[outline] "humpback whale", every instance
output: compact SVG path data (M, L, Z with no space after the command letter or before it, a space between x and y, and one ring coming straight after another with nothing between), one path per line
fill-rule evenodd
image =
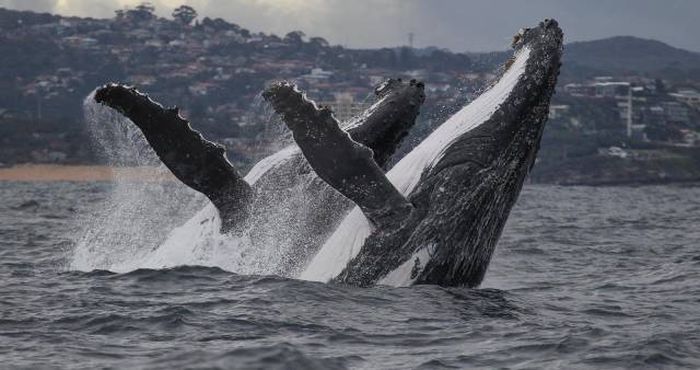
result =
M107 85L96 91L95 100L120 111L137 125L163 162L180 181L207 196L219 212L222 232L235 233L242 229L255 230L270 207L281 206L278 194L290 190L310 195L318 208L312 216L297 221L286 236L292 245L290 257L300 254L304 257L279 271L303 279L366 286L377 284L395 285L432 284L475 287L480 284L511 209L535 160L560 68L563 34L556 20L545 20L536 27L521 30L513 40L514 56L506 65L501 78L479 97L446 121L389 170L386 163L413 124L424 99L422 82L391 80L377 89L378 101L360 117L344 125L337 121L329 109L317 106L291 83L281 82L274 84L262 94L290 130L296 143L258 163L244 179L225 158L223 147L206 140L179 115L177 109L166 109L132 88L113 84ZM296 216L293 211L287 215L291 220Z
M262 246L282 241L287 245L283 263L270 273L291 276L295 275L323 243L333 229L353 206L351 202L316 175L296 145L290 145L258 162L244 178L226 158L224 147L208 140L190 126L189 122L181 117L177 108L166 108L132 87L116 84L108 84L98 89L94 96L95 101L115 109L131 120L141 131L149 144L167 168L184 184L208 197L217 210L221 233L249 232L248 238ZM389 160L415 122L425 98L423 83L413 80L389 79L375 89L376 102L360 115L343 124L343 128L353 139L372 149L374 161L381 167L387 166ZM195 221L202 224L213 221L206 216ZM275 241L269 238L272 227Z
M368 150L342 134L321 114L314 120L286 120L304 154L318 174L358 206L342 223L303 273L302 278L339 282L362 286L379 283L393 285L428 284L475 287L480 284L510 211L535 160L560 66L563 34L556 21L546 20L534 29L522 29L514 40L515 55L500 80L476 100L445 122L407 155L385 176L369 158ZM278 112L288 116L298 105L303 112L309 105L288 85L280 85L274 88L281 91L272 102ZM319 151L310 135L320 130L328 133L332 147ZM339 165L328 162L337 155L350 159Z

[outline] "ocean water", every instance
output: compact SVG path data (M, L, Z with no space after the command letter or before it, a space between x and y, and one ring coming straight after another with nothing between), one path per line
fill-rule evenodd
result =
M85 231L85 211L104 204L114 193L113 185L97 183L0 183L0 368L129 368L358 369L450 368L463 369L659 369L700 368L700 187L674 186L598 188L580 187L526 186L512 214L481 289L443 288L434 286L358 288L301 281L272 276L248 276L212 267L183 266L164 270L139 270L118 274L107 271L72 271L70 265L76 258L76 242ZM155 229L187 219L173 211L147 227ZM133 249L149 248L150 239L116 234L132 239ZM201 199L188 206L196 209Z

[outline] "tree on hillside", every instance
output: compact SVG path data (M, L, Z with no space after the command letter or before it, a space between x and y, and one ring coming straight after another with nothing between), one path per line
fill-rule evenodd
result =
M127 8L118 10L115 11L116 21L125 21L130 22L137 21L149 21L155 18L155 8L150 2L144 2L132 9Z
M148 2L142 2L140 5L136 6L134 10L138 12L147 13L152 15L155 11L155 7L152 3Z
M178 22L185 26L191 24L193 20L197 18L198 14L196 10L191 7L186 5L182 5L174 10L172 14L173 18Z
M241 29L238 25L230 23L220 18L212 19L206 16L199 24L200 27L207 29L207 28L216 31L227 31L231 30L234 31L238 31Z
M284 40L284 42L290 44L295 45L299 45L303 44L303 38L306 36L304 32L300 31L292 31L285 35Z
M155 7L149 2L143 2L137 6L133 9L127 10L124 14L125 18L132 21L149 21L155 18ZM117 14L119 18L119 13L117 13Z
M329 42L325 39L321 37L312 37L309 41L310 43L322 48L326 48L330 46Z

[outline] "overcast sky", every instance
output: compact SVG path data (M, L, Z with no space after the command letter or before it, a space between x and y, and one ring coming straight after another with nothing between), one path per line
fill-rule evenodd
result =
M630 35L661 40L674 46L700 52L700 0L695 0L152 0L160 15L168 16L173 8L181 4L193 6L202 16L220 17L255 31L262 31L282 35L292 30L303 30L307 35L324 37L332 43L353 47L373 47L407 45L409 32L415 33L415 47L436 46L459 51L486 51L507 49L513 34L521 27L535 24L543 18L550 17L560 20L568 41L590 40L618 35ZM45 11L71 15L99 17L112 17L115 9L138 4L141 0L0 0L0 6L16 9Z

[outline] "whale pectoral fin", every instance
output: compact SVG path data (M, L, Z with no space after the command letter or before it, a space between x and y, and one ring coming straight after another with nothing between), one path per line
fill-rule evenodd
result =
M228 231L237 223L245 219L252 196L252 189L238 173L226 158L224 147L203 138L200 133L192 129L188 121L181 117L177 109L167 109L133 88L115 84L108 84L97 90L94 97L95 101L117 110L139 127L150 145L164 164L184 184L208 197L220 212L223 231Z
M425 99L424 84L415 80L405 81L398 79L389 79L375 89L378 100L344 128L350 135L352 139L372 149L374 159L381 168L385 169L397 148L413 126L419 114L420 108Z
M358 205L365 215L376 227L383 228L391 227L410 213L414 206L395 188L375 161L371 149L353 140L347 132L343 131L329 109L318 108L290 83L278 83L266 90L263 96L282 117L285 123L292 132L295 140L307 160L320 178Z

